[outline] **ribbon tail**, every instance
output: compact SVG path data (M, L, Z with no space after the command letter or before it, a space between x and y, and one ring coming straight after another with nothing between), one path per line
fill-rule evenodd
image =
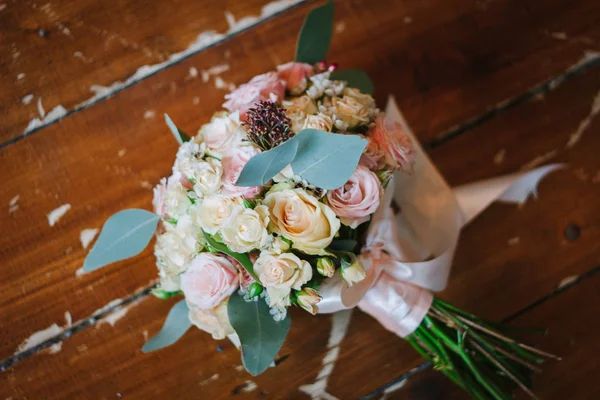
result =
M464 224L468 223L482 212L492 203L496 201L519 204L524 204L529 197L533 196L537 198L537 187L540 181L550 173L558 169L567 167L563 164L552 164L524 173L519 173L497 177L460 186L453 189L457 202L465 217Z

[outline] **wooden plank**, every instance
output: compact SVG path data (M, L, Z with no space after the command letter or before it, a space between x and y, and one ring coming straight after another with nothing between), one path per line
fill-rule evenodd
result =
M330 55L343 67L363 68L375 79L379 100L384 100L390 92L401 96L401 105L415 121L415 130L426 137L433 137L561 72L581 60L600 38L598 1L586 0L573 4L566 0L539 1L525 5L519 0L486 3L463 0L451 3L440 1L419 2L386 0L346 2L339 0L336 4L336 33ZM61 104L67 112L83 106L92 100L107 96L123 86L117 82L136 81L159 69L165 60L190 48L199 32L210 30L224 33L228 30L222 12L229 10L238 21L242 16L258 14L265 1L229 2L224 10L220 2L186 2L176 8L165 3L129 0L101 9L89 2L78 2L74 5L33 7L28 1L9 5L0 15L8 28L0 55L6 62L0 75L0 86L8 88L0 97L0 113L5 116L0 127L0 143L21 135L33 118L38 118L37 102L40 97L47 112ZM239 83L293 57L297 33L307 12L319 2L310 1L253 30L253 34L234 39L220 50L242 59L244 72L237 70L234 83ZM186 76L193 67L198 71L208 68L204 55L200 54L187 61ZM292 4L296 0L282 0L270 4L265 15L277 9L274 5ZM40 27L51 33L46 39L36 36ZM61 33L61 25L71 30L69 37ZM22 99L31 94L35 97L25 106ZM203 101L203 105L213 110L217 104ZM90 88L100 94L93 98ZM447 113L432 112L443 108ZM124 18L110 18L117 14Z
M30 122L35 119L44 120L37 109L39 100L46 112L61 106L66 113L124 87L122 83L140 79L210 45L297 4L303 0L267 0L227 1L215 0L170 2L133 0L103 3L91 1L55 1L51 3L14 1L4 3L0 15L2 45L0 49L0 86L4 89L0 95L0 113L3 117L0 127L0 143L35 128ZM190 72L190 78L200 73L199 69Z
M125 206L148 206L150 193L139 188L139 179L155 180L168 171L172 158L146 156L173 153L176 144L159 124L132 118L132 109L142 110L156 103L140 84L108 101L77 115L10 147L5 153L0 168L16 177L6 184L11 194L24 187L43 187L37 199L23 191L21 213L2 217L2 226L10 226L15 247L4 237L0 248L10 248L1 264L9 278L1 283L5 301L0 309L12 336L3 341L5 355L24 337L55 322L62 323L64 311L69 310L76 321L109 301L151 281L155 272L150 254L77 280L67 278L79 267L85 252L75 244L81 229L97 226L111 213ZM547 153L555 156L551 160L568 162L572 169L555 173L540 186L540 199L521 208L496 204L463 232L449 289L442 294L447 299L490 318L501 319L553 290L564 278L582 273L597 265L599 254L600 224L597 199L600 192L597 163L599 122L590 110L600 88L600 68L575 77L545 97L523 105L434 149L430 154L452 185L512 171ZM354 398L367 393L418 364L420 359L405 343L356 310L325 390L339 398ZM284 363L254 380L261 389L275 398L299 396L298 387L315 382L332 327L331 316L312 317L295 311L292 333L281 354L292 354ZM30 382L26 378L68 363L74 344L87 343L96 331L88 328L63 343L63 350L57 354L32 356L8 371L13 383L6 396L22 393L52 393L54 397L76 398L85 396L84 390L75 388L66 392L45 392L45 386L60 387L61 374ZM197 378L195 370L178 367L177 346L161 353L161 364L141 355L125 362L133 370L151 369L177 383L164 384L158 380L148 383L156 396L190 397L184 386ZM75 168L87 162L82 150L60 159L55 167L46 160L51 156L35 154L35 149L48 147L52 138L56 149L82 149L90 152L95 166L120 160L115 149L127 148L121 167L125 169L125 178L106 176L104 168ZM105 339L102 355L84 356L71 373L91 377L100 365L115 363L113 354L121 354L123 342ZM53 230L45 226L45 212L34 207L52 199L47 193L58 193L54 206L69 201L74 206ZM123 329L140 337L145 330L154 334L166 310L158 307L153 315L149 309L149 320L122 319ZM44 277L44 272L55 272L50 266L21 276L19 271L44 264L50 250L60 254L68 244L75 249L68 257L55 255L54 270L61 264L62 278ZM128 385L132 376L118 373L118 367L98 380ZM212 346L209 338L199 332L190 334L199 347ZM569 225L580 226L581 236L566 238L564 232ZM87 128L78 137L65 134L76 131L84 114ZM206 367L203 353L189 355L198 366ZM176 77L186 71L185 63L166 71ZM19 289L21 284L29 284L34 295L22 296ZM97 286L89 294L77 297L77 293L91 283ZM92 385L107 396L101 383L81 382L82 387ZM26 159L29 170L25 171L13 160ZM164 97L156 96L160 104L168 104L168 88ZM51 178L64 173L67 178L55 183ZM122 101L131 106L126 111L120 107ZM107 115L116 115L115 121L105 121ZM583 126L580 137L571 135ZM85 210L86 203L92 206L92 212ZM183 119L184 129L192 125ZM90 143L106 144L91 148ZM43 312L31 312L43 306ZM171 377L173 369L181 372Z
M547 327L550 333L543 338L529 337L532 343L564 358L559 362L550 362L544 366L544 373L534 376L534 392L540 399L595 399L600 397L600 387L597 383L597 360L589 355L600 353L600 344L596 337L600 324L597 317L597 305L600 300L600 276L597 272L584 280L560 293L533 309L521 315L513 324L520 326L532 326ZM462 391L447 381L442 375L431 370L410 377L395 390L391 387L384 396L386 400L413 398L426 400L443 398L448 400L469 399ZM526 399L526 395L521 393L515 398Z

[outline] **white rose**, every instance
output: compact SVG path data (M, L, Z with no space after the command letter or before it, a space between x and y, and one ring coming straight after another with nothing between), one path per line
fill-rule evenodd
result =
M240 122L240 113L237 111L226 116L213 118L211 122L205 125L200 129L199 134L209 148L221 154L240 145L242 141L247 135Z
M355 255L351 253L347 253L349 258L348 262L342 262L341 271L342 278L347 282L350 286L363 280L366 276L366 272L362 263Z
M189 318L192 323L200 329L212 335L213 339L220 340L229 335L235 334L235 332L229 321L227 309L227 301L223 301L221 304L211 309L202 309L193 305L188 303L190 309L189 314Z
M219 160L209 157L207 161L201 161L195 164L192 175L190 177L193 181L193 188L196 194L201 197L216 193L220 190L222 183L222 166Z
M269 297L271 307L284 307L290 304L289 296L292 289L300 290L302 286L312 278L312 269L309 263L292 253L287 253L279 254L269 251L263 251L254 264L254 270L262 284L266 287Z
M369 123L371 118L372 110L368 105L362 103L355 98L357 97L348 96L344 95L342 98L336 97L332 98L332 104L334 116L334 121L336 128L343 130L354 127L361 124L365 125Z
M330 244L340 228L340 221L330 207L320 202L304 190L300 188L296 189L270 190L264 200L264 204L269 208L270 222L269 226L271 230L291 240L293 247L308 254L325 254L324 249Z
M221 236L225 244L232 250L239 253L247 253L254 249L264 248L268 243L271 238L267 230L269 220L267 207L263 205L259 205L254 209L236 208L230 217L221 229Z
M185 215L192 204L189 198L190 195L188 191L192 184L179 172L174 172L172 176L167 179L166 183L166 187L162 196L162 201L163 215L167 215L171 218L178 219L181 215ZM185 187L182 182L188 184L189 188ZM190 193L193 197L196 197L194 193Z
M235 208L243 208L240 203L232 198L218 194L205 197L200 204L193 207L190 212L196 224L201 227L204 231L212 235L218 232L225 222L232 214Z
M185 215L180 218L175 226L169 223L165 224L165 232L157 236L155 248L155 255L157 259L157 264L161 278L165 278L171 275L177 275L185 271L186 266L196 253L202 249L202 244L200 241L199 230L192 220L190 216Z

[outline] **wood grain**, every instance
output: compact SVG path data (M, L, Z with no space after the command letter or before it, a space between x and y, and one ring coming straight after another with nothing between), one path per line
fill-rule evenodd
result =
M143 78L157 69L161 69L230 35L301 2L303 0L264 0L232 1L211 0L197 1L156 1L130 0L114 2L72 1L35 2L30 0L17 1L4 2L6 6L0 13L0 37L2 41L0 48L0 87L5 88L0 95L0 114L4 116L0 131L0 143L22 134L33 118L40 118L36 102L40 100L46 112L60 105L70 111L82 106L98 93L105 97L117 89L137 71L136 80ZM28 104L23 104L23 98L30 95L34 96Z
M588 0L573 3L566 0L552 0L523 3L518 0L499 2L475 2L470 0L413 2L409 0L336 1L336 31L330 57L346 68L363 68L375 79L378 100L383 101L390 92L400 96L403 108L415 121L415 130L425 137L433 137L556 75L584 58L586 51L596 49L600 35L599 2ZM21 136L31 120L38 117L37 102L40 98L46 112L61 104L67 112L85 106L93 95L92 88L103 98L112 94L142 66L148 66L132 79L136 81L163 67L158 65L189 46L201 31L227 32L228 28L223 13L227 10L238 20L245 16L258 14L266 1L226 2L225 8L219 1L180 1L174 6L167 2L129 0L105 5L92 2L56 3L41 6L27 1L10 3L0 14L0 23L4 46L0 46L0 87L6 88L0 95L0 143ZM252 34L235 37L219 48L221 53L239 57L233 83L239 83L293 57L296 37L306 13L319 2L310 0L252 29ZM185 77L193 67L199 72L212 66L201 52L186 60ZM203 106L212 111L218 103L207 103L202 95ZM295 0L281 0L270 4L289 4ZM23 104L23 98L33 94L30 104ZM49 34L45 37L38 36L40 28Z
M596 272L575 286L568 289L521 316L515 321L515 325L524 326L542 326L548 328L549 334L543 338L529 337L530 341L538 346L559 355L563 358L561 362L550 362L544 366L544 372L534 377L534 392L540 399L597 399L600 395L600 387L595 381L597 374L597 361L589 355L600 352L600 345L597 339L597 332L600 327L596 305L600 299L600 274ZM429 370L411 377L399 389L385 393L385 399L411 399L430 400L443 398L450 400L469 399L462 391L447 381L441 374ZM515 398L520 399L530 398L520 392Z
M138 183L144 179L153 182L168 171L176 146L160 122L141 118L145 107L175 107L169 102L176 97L185 98L201 87L180 83L175 78L184 75L186 63L167 69L165 79L177 81L177 93L164 86L162 95L150 99L145 85L137 85L107 101L80 113L14 145L1 153L0 168L15 177L4 188L10 196L21 192L20 209L13 214L0 216L2 226L8 226L12 236L2 238L2 281L3 354L8 356L24 337L55 322L62 324L64 312L69 309L75 320L86 317L93 310L150 282L155 275L151 253L93 274L73 279L85 253L77 243L79 230L100 225L107 216L122 207L149 206L150 193ZM521 207L494 205L463 231L449 288L441 296L489 318L502 319L554 290L564 278L581 274L597 265L600 258L600 223L597 198L600 193L597 162L599 121L590 116L593 101L600 89L600 68L573 78L544 97L519 106L431 151L431 157L452 185L516 170L542 155L550 153L553 161L568 162L571 169L554 173L540 185L540 198ZM64 342L61 353L31 356L0 376L9 383L0 385L0 395L36 398L51 394L53 398L86 398L86 388L92 387L97 396L114 397L114 390L126 390L133 399L152 396L195 398L188 388L198 379L198 370L220 372L207 353L186 351L188 345L203 349L214 349L215 343L202 332L187 333L184 342L154 355L143 356L136 352L143 339L143 332L155 333L167 309L152 298L135 307L113 328L104 327L85 329ZM413 350L366 315L355 310L326 390L339 398L355 398L368 393L421 362ZM285 362L254 380L267 398L305 398L296 388L314 382L324 356L331 327L331 316L314 317L295 311L293 331L281 354L291 354ZM46 225L44 204L51 208L69 201L74 206L53 229ZM78 345L102 342L102 351L77 355L78 363L73 363ZM572 224L582 229L579 238L566 239L564 232ZM232 351L223 368L236 366L240 356ZM571 136L587 118L589 123L577 142ZM68 385L65 376L74 376L78 385ZM181 125L190 132L192 115ZM54 145L51 155L35 150L47 148ZM70 255L62 255L67 245L74 248ZM184 353L186 358L183 369L178 354ZM125 334L135 337L137 341L127 342ZM127 151L122 158L116 153L123 148ZM137 386L134 370L143 384ZM107 175L105 165L116 174ZM21 286L30 294L23 297Z

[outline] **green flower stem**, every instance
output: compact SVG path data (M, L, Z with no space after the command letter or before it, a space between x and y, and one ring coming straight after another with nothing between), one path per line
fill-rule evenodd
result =
M497 390L490 383L490 382L483 377L480 372L467 353L442 332L433 321L431 317L427 316L424 319L426 326L448 346L452 350L462 358L465 363L470 369L477 380L496 400L506 400L511 397Z

